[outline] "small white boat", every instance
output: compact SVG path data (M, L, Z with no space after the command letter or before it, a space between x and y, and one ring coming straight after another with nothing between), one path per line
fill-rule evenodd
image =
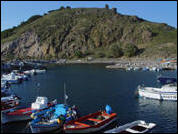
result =
M44 69L34 69L30 70L24 71L24 74L30 75L41 74L45 73L47 71Z
M12 72L12 73L5 75L6 74L2 75L1 80L2 81L7 81L12 84L19 83L21 82L19 78L19 77L16 76L15 73Z
M134 67L133 70L136 71L142 69L139 67Z
M168 84L161 87L162 88L148 87L144 87L139 85L137 91L139 96L141 97L154 99L163 100L170 100L177 101L177 85L175 84Z
M1 89L5 87L6 81L1 79Z
M150 67L150 69L148 70L153 71L157 71L157 67Z
M133 70L133 67L128 67L127 66L126 71L130 71Z
M146 67L142 68L142 71L148 71L149 69L149 67Z
M31 76L36 74L35 70L33 69L31 70L27 70L23 72L24 74L29 75Z
M28 76L24 74L16 74L16 77L24 81L28 80Z
M41 74L46 72L46 70L44 69L35 69L35 71L37 74Z
M11 89L11 88L2 87L1 90L1 97L4 97L12 95L13 93Z
M116 128L109 130L108 130L103 133L145 133L147 132L156 126L156 124L154 123L146 123L146 122L142 120L137 120L139 121L133 121L135 122L128 123L122 126L120 126Z

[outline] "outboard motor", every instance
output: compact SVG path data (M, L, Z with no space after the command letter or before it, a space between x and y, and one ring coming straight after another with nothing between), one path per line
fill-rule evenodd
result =
M112 108L108 105L106 105L105 109L107 114L111 114L112 112Z

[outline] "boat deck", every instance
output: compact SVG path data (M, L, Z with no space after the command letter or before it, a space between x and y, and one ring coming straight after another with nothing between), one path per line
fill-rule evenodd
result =
M110 118L111 115L104 113L102 113L102 114L90 117L91 118L87 118L84 120L80 121L76 121L71 125L76 128L81 128L88 127L99 124L100 123L109 118Z
M127 128L127 129L120 132L118 133L139 133L147 129L147 128L142 126L136 125L138 126L134 126L130 128Z

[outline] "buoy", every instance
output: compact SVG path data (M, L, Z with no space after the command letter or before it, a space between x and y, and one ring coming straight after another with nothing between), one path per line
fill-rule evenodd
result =
M107 114L111 114L112 112L112 108L108 105L106 105L105 109Z

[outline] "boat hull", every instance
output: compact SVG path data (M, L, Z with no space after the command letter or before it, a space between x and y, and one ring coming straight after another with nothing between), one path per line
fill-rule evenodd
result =
M65 124L64 125L64 129L65 133L89 133L101 131L112 123L116 121L117 119L117 115L116 113L108 114L103 111L100 111L98 112L84 116L75 120L69 122ZM94 123L90 124L90 122L88 125L87 121L91 121ZM97 120L98 116L100 116L102 119ZM84 123L85 121L86 123L86 124Z
M30 128L32 133L40 133L54 131L58 129L60 129L60 125L59 124L51 125L53 126L49 125L37 126L35 126L31 124L30 123Z
M6 109L2 110L1 108L1 113L3 113L3 114L11 111L17 108L16 107L15 105L14 107L13 107Z
M153 99L162 100L166 100L177 101L177 93L175 92L176 93L172 92L157 92L142 90L138 90L138 95L141 97Z
M102 126L97 128L98 127L94 127L85 129L81 130L83 129L79 130L65 130L65 133L91 133L100 131L106 127L111 124L118 119L116 118L113 119L109 121L109 122Z
M177 101L177 93L163 93L165 94L161 94L161 96L162 100L166 100Z
M141 90L138 90L138 95L141 97L148 98L161 100L161 95L159 93L155 93Z
M105 131L104 133L125 133L123 132L128 133L145 133L147 132L156 126L156 124L154 123L146 123L145 121L139 120L137 121L133 121L135 122L128 123L122 126L120 126L116 128L114 128L110 130Z
M12 122L22 121L27 120L31 120L31 118L29 114L27 115L28 114L22 115L8 115L3 113L2 116L2 124L4 124Z

